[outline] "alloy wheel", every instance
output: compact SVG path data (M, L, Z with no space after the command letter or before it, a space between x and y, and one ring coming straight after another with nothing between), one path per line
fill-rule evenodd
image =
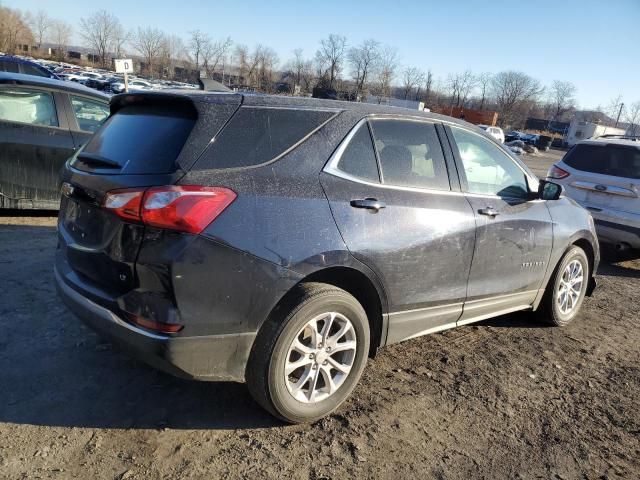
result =
M345 316L336 312L328 312L317 316L308 321L299 331L289 347L285 362L285 382L290 393L295 399L303 403L315 403L323 400L334 394L343 384L349 375L354 363L357 345L356 334L351 321Z

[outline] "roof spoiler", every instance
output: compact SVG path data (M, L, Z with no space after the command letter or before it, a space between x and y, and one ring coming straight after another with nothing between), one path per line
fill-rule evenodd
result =
M221 83L215 80L201 77L199 77L198 82L201 90L211 92L233 92L233 91Z

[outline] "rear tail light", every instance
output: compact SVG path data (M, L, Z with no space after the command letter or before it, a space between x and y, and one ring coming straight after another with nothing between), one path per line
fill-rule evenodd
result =
M562 179L567 177L571 174L570 173L562 169L556 165L553 165L549 170L547 174L548 179L549 178L556 179Z
M200 233L234 201L237 195L232 190L221 187L187 186L163 186L144 189L124 189L107 192L103 206L125 220L140 222L146 225L196 234Z
M161 333L169 334L176 333L182 330L184 326L180 324L174 324L159 322L152 320L136 315L130 314L126 314L126 318L132 323L143 328Z

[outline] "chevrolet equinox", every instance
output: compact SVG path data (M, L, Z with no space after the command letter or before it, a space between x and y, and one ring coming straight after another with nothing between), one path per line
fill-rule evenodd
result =
M324 100L220 93L167 91L119 95L111 99L109 119L63 169L55 273L58 291L69 308L93 328L157 368L190 379L246 381L256 401L275 416L292 423L314 421L334 411L355 388L367 360L381 346L516 311L535 310L552 325L564 326L576 317L585 296L592 292L599 253L592 217L551 182L539 181L522 163L477 127L448 117L391 107Z

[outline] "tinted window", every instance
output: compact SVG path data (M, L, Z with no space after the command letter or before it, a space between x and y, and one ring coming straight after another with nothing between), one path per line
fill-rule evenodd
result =
M262 164L271 160L283 153L335 114L331 112L289 109L242 107L233 117L212 146L213 150L209 155L213 163L212 168L236 168Z
M80 129L84 131L95 132L104 122L109 115L109 107L107 104L91 100L81 97L71 96L71 104Z
M48 77L51 76L38 68L32 65L28 64L21 64L22 73L29 75L32 75L44 77Z
M4 61L0 60L0 71L8 72L13 73L19 73L19 67L17 62Z
M134 105L123 108L109 118L102 128L91 139L82 152L98 157L102 157L118 163L121 169L119 173L135 174L170 173L176 170L175 162L196 120L189 111L182 112L179 108L164 109L153 106L140 106ZM84 166L81 153L73 165L79 169L96 168L92 165Z
M58 121L54 99L51 93L36 90L20 89L0 89L0 120L25 123L44 126L58 126Z
M449 181L442 150L439 141L434 125L422 122L395 120L375 120L371 122L373 135L380 160L383 182L393 185L446 190L450 189Z
M350 175L369 181L379 183L379 176L376 158L374 149L368 126L364 123L357 131L350 141L343 153L338 164L338 169Z
M471 193L494 195L513 198L526 198L528 194L526 177L522 169L505 153L498 147L488 140L470 132L457 128L452 128L454 138L462 161L467 182L467 191Z
M609 145L597 145L581 144L576 146L564 157L563 162L572 167L578 170L607 175L636 179L640 179L640 148Z

